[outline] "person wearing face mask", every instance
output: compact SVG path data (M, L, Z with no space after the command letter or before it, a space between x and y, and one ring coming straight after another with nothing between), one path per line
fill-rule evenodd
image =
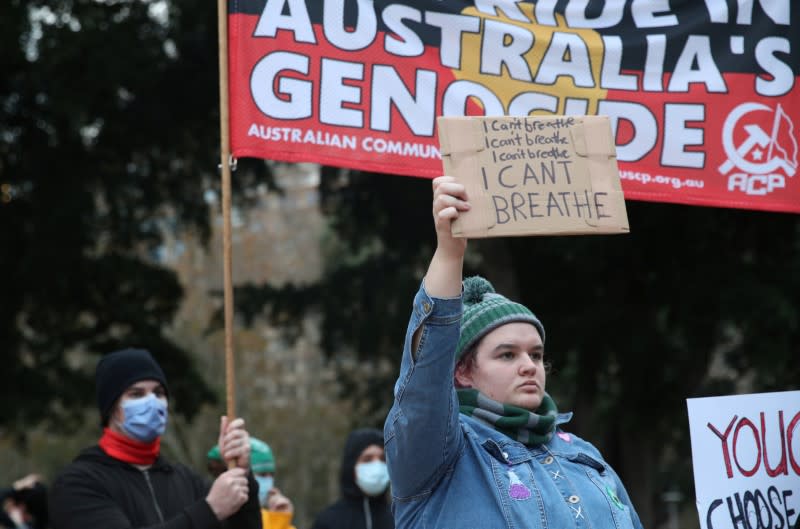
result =
M258 493L262 516L262 528L267 529L296 529L292 526L293 510L293 504L275 485L274 481L276 468L275 458L271 449L268 444L254 437L250 437L251 457L251 469L258 484ZM207 454L208 470L215 477L225 470L225 465L220 455L219 446L215 445Z
M322 511L315 520L312 529L394 529L394 523L388 501L389 476L385 460L382 431L372 428L365 428L352 431L345 444L340 474L342 498Z
M95 371L96 394L103 432L97 444L84 450L58 474L51 487L49 506L52 529L84 529L92 527L111 529L159 528L164 529L255 529L261 527L256 481L250 471L250 443L243 419L221 418L219 441L223 460L229 462L232 468L221 473L210 485L199 475L184 465L168 462L160 453L160 442L168 421L169 390L164 372L149 352L141 349L124 349L104 356L98 363Z

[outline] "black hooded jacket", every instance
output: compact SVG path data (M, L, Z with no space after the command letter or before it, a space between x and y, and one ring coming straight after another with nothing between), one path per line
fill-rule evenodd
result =
M160 455L151 467L144 471L108 455L97 445L82 451L77 458L60 473L50 488L50 522L53 529L85 529L89 528L120 529L144 528L157 529L256 529L261 527L261 517L257 493L257 485L253 477L249 476L250 497L237 513L223 523L219 522L205 499L210 486L197 474L184 465L169 463Z
M322 511L317 517L311 529L394 529L394 522L387 498L387 493L374 497L366 497L356 484L354 472L356 461L365 448L371 445L384 446L382 431L375 429L359 429L352 432L346 441L340 473L340 481L343 497Z

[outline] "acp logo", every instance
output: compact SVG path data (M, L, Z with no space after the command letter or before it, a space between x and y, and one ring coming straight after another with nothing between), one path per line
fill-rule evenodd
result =
M774 108L760 103L748 102L737 106L727 117L722 130L722 141L727 160L719 166L718 170L723 175L728 174L728 191L741 191L748 195L765 195L786 185L786 177L793 177L797 171L798 145L793 122L780 104ZM760 126L765 123L770 115L772 119L769 134Z

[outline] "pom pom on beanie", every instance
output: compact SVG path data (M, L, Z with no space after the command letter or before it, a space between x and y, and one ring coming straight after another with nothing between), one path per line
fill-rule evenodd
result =
M492 284L484 278L479 276L472 276L464 280L462 297L463 309L460 338L456 348L456 360L460 359L462 355L491 331L507 323L518 322L524 322L531 323L538 331L544 343L545 337L545 330L539 319L525 306L496 293Z

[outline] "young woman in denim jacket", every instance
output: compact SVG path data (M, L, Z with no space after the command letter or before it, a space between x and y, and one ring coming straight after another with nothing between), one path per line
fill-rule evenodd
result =
M416 295L405 343L400 374L394 389L395 401L385 423L385 446L392 487L395 524L398 529L457 529L542 528L643 529L622 482L593 445L559 428L572 417L558 412L553 401L545 391L544 327L529 309L493 292L491 284L483 278L467 278L462 297L462 272L466 241L451 236L451 222L470 207L464 187L452 177L444 176L433 180L433 213L438 245L420 289Z

